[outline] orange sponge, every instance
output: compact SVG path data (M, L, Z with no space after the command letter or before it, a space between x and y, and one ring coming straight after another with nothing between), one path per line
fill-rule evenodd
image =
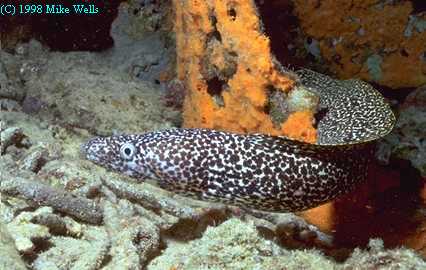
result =
M269 102L270 88L280 92L285 96L293 88L295 83L289 74L283 73L273 60L271 53L269 38L262 32L258 14L252 1L242 0L229 1L217 0L212 1L180 0L174 0L176 19L175 27L177 46L177 70L178 78L183 81L188 93L184 103L184 127L205 127L242 133L259 132L276 135L285 135L298 139L311 142L316 142L316 132L313 126L313 113L308 111L287 112L285 119L278 125L273 120L267 109Z

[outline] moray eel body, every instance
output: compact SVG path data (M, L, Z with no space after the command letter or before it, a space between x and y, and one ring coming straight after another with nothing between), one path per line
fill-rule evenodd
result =
M142 134L95 137L82 146L85 157L97 164L142 180L146 178L155 179L162 188L184 195L204 200L218 201L266 211L299 211L317 206L353 189L357 184L366 178L368 165L375 141L390 132L395 120L389 107L378 92L365 83L358 81L338 81L311 71L302 71L299 75L304 86L319 94L321 106L328 111L318 124L318 144L304 143L282 137L254 134L244 135L205 129L172 129Z
M242 135L203 129L173 129L137 135L126 135L92 139L85 146L85 152L88 159L98 164L140 179L147 177L155 179L162 188L185 195L205 200L223 201L269 211L293 211L311 208L329 200L346 191L365 178L365 169L368 158L365 151L360 152L354 149L346 149L343 160L341 151L321 149L312 149L304 144L278 137L262 135Z

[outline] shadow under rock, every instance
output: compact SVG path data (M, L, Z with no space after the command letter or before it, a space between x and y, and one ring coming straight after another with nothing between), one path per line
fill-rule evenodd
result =
M382 238L386 247L391 248L399 246L406 246L417 250L425 257L425 251L426 239L425 234L426 228L425 201L421 194L426 185L425 180L420 176L419 172L412 167L409 162L401 160L393 160L389 166L374 165L371 172L367 183L349 195L337 200L333 205L334 209L334 229L335 245L345 247L366 246L370 238Z

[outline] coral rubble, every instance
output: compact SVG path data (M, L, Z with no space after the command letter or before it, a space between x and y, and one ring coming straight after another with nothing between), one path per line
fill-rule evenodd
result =
M15 248L15 242L8 231L6 227L3 223L0 217L0 254L3 254L0 258L0 269L12 269L21 270L27 269L24 263Z
M231 219L215 228L208 228L201 239L193 240L187 245L176 244L170 247L160 256L151 261L147 268L151 270L160 269L422 269L426 266L426 262L413 252L405 249L384 250L382 240L371 240L368 250L356 249L350 257L342 264L328 258L317 250L290 250L283 249L272 242L261 237L253 224L243 222L237 219Z

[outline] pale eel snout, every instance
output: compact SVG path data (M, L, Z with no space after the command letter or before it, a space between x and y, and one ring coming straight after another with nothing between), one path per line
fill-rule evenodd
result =
M317 206L353 189L357 184L365 179L374 141L388 134L392 129L395 119L391 110L381 95L368 84L355 80L339 81L308 70L299 71L301 83L319 94L321 105L329 110L318 124L318 145L304 143L282 137L254 134L244 135L205 129L173 129L140 134L93 138L82 146L85 157L97 164L142 180L148 177L156 180L163 189L203 200L219 201L266 211L299 211Z

